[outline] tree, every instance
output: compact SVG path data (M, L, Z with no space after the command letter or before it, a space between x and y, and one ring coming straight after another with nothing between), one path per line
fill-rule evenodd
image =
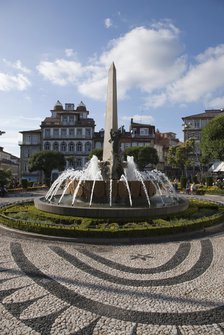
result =
M169 164L174 167L181 168L179 169L185 173L182 174L186 174L186 169L192 166L193 162L191 158L191 156L194 150L194 140L188 140L185 142L169 148L167 158L168 164Z
M4 187L3 186L8 184L10 180L11 176L11 171L7 169L8 170L0 169L0 187Z
M224 116L218 116L213 119L202 129L201 136L201 149L202 159L204 162L208 162L216 159L222 161L224 160Z
M101 149L96 149L98 148L94 149L93 149L89 155L89 159L91 159L94 154L98 159L99 160L101 161L103 158L103 149L99 148Z
M124 153L125 157L129 156L133 156L134 158L135 163L137 164L139 169L142 170L149 164L152 164L154 167L157 163L158 165L159 160L158 156L157 151L155 148L147 146L143 146L145 147L130 147L125 149Z
M45 182L48 186L50 185L51 173L53 169L57 169L60 171L64 169L66 164L66 162L63 154L59 152L51 151L42 151L34 154L30 157L29 162L29 170L30 172L37 171L43 171L44 173L45 178Z

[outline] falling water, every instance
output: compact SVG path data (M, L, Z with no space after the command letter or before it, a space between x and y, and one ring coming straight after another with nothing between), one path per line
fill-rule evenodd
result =
M131 193L127 178L126 179L125 175L122 175L120 179L120 180L124 182L128 192L130 206L132 207L132 200Z
M93 156L91 160L87 164L83 170L77 170L69 169L63 172L55 181L50 188L45 197L50 203L63 187L63 190L58 202L59 205L65 196L70 185L75 181L77 181L76 186L72 195L72 200L71 205L74 206L81 184L87 181L93 181L89 201L89 206L92 206L96 181L104 181L101 172L101 168L97 157ZM128 181L139 181L143 188L149 208L151 205L151 201L147 189L145 185L145 181L148 180L154 185L157 195L161 200L162 204L165 205L165 199L172 198L172 201L177 201L178 199L176 192L168 178L161 172L156 170L140 172L137 168L133 158L128 155L126 167L124 169L124 173L119 180L124 183L127 189L130 207L132 207L132 196ZM112 207L112 200L113 182L111 178L109 181L109 206ZM156 198L152 201L156 201Z
M109 189L109 204L111 208L112 206L112 179L110 179L110 181L109 186L110 184Z
M96 180L95 178L93 181L93 183L91 191L90 199L89 203L89 207L91 207L92 203L92 200L95 186Z

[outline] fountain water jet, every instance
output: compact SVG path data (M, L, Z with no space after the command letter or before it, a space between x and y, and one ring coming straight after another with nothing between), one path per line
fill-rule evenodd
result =
M112 64L109 70L107 96L107 106L105 124L104 142L103 151L103 160L99 162L95 155L92 158L83 170L76 171L71 169L64 171L52 185L44 198L35 200L35 206L41 210L64 215L70 215L86 217L113 218L139 218L160 216L182 211L188 207L188 202L177 195L172 185L167 177L161 172L156 170L144 172L140 172L136 167L133 157L127 157L127 162L123 162L120 147L120 141L123 131L123 127L118 129L117 118L116 72L114 64ZM62 194L58 194L61 189L63 189Z

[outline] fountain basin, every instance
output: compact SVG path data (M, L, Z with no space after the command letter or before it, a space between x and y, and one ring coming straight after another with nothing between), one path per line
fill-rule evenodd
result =
M143 205L147 206L148 204L146 193L150 198L156 194L156 188L151 181L144 181L144 184L138 181L127 181L127 185L124 181L118 180L98 180L94 181L90 180L86 180L79 185L79 180L75 180L69 185L68 192L73 195L77 187L76 201L80 200L89 204L91 197L91 208L93 204L106 204L110 203L110 191L112 199L111 200L113 205L119 204L121 206L136 206ZM130 195L131 197L131 205L130 202Z
M111 207L104 205L99 204L98 206L96 205L90 207L85 203L81 202L77 205L73 206L63 203L58 204L59 196L55 196L53 201L49 202L43 197L35 199L35 205L39 210L47 212L61 215L78 217L101 218L134 219L132 220L143 218L152 218L170 215L171 214L178 213L187 209L189 204L187 199L179 197L177 202L173 204L167 203L167 205L164 198L164 202L165 204L161 206L157 205L150 207L127 207L115 206ZM66 194L65 200L67 196Z

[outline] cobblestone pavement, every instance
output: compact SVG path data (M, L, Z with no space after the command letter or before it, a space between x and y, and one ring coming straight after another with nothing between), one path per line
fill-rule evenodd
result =
M44 240L19 236L6 232L0 231L0 334L63 335L109 335L200 334L224 334L224 234L219 234L199 239L127 245L118 244L98 245Z

